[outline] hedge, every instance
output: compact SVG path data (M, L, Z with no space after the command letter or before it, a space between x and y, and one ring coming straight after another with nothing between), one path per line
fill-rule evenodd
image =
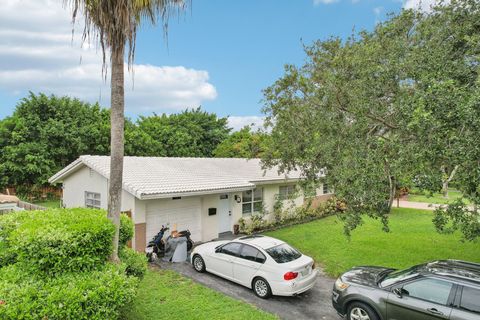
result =
M130 248L124 247L119 250L119 257L121 261L125 266L125 272L128 276L132 276L140 278L143 278L147 270L147 259L145 254L137 252Z
M94 271L79 273L69 273L54 278L46 277L30 277L25 275L25 271L18 267L18 265L13 265L0 269L0 319L10 320L23 319L27 320L34 319L46 319L50 320L61 319L82 319L101 320L118 319L121 307L130 302L134 298L138 279L134 277L127 277L122 267L108 263L101 269Z

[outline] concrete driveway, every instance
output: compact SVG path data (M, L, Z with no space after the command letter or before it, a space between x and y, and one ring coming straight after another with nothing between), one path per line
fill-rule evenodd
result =
M265 300L256 297L252 290L229 281L209 273L197 273L189 263L175 263L157 262L161 269L171 269L203 285L213 289L231 297L254 305L266 311L277 315L282 319L293 319L297 320L306 319L328 319L337 320L341 319L334 310L331 304L331 291L335 280L327 276L321 272L314 287L307 292L295 297L279 297L275 296L269 299Z

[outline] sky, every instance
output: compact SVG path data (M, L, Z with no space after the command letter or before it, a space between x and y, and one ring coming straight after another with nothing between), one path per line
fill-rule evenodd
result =
M435 0L210 0L193 0L186 12L170 19L168 37L164 38L161 26L143 25L137 36L136 57L132 72L126 74L126 115L134 120L139 116L165 113L169 114L200 106L206 111L215 113L222 117L229 116L229 123L235 130L252 123L259 125L262 120L262 90L274 83L283 73L285 64L302 65L305 60L304 46L333 36L346 38L355 30L372 30L376 24L386 18L387 13L398 12L403 8L421 7L426 10ZM3 0L0 15L0 119L12 114L18 102L30 92L72 96L91 103L98 102L105 107L110 105L109 86L102 75L102 54L95 42L81 43L82 25L77 23L73 37L70 10L62 6L63 0Z

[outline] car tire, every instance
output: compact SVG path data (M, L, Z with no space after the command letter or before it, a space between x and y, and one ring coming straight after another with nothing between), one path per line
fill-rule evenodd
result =
M192 260L192 264L194 268L196 271L201 273L205 272L206 266L205 268L205 263L203 259L200 255L196 254L193 258Z
M364 303L358 302L353 302L355 303L351 303L348 307L347 314L347 320L380 320L375 311L368 305Z
M259 297L263 299L267 299L267 298L271 297L272 294L271 289L268 283L264 278L258 277L253 280L252 284L252 288L255 294Z

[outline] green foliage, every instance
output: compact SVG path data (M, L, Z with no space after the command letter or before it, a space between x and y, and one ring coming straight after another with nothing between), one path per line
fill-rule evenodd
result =
M298 207L292 206L289 208L283 208L282 204L284 201L280 200L276 201L272 215L266 218L266 214L254 214L246 218L239 219L239 228L242 233L250 234L283 227L289 225L302 223L335 214L341 214L345 212L346 208L344 203L333 197L322 203L318 207L314 208L307 206Z
M154 152L156 156L181 157L211 157L214 149L227 137L230 130L227 126L227 118L218 118L215 114L205 112L198 108L197 109L187 110L177 114L146 117L140 117L138 124L138 128L143 132L150 136L155 143Z
M303 67L287 66L285 75L264 91L266 124L271 130L271 138L263 157L266 166L278 165L283 172L298 168L312 181L318 180L318 172L326 173L324 181L335 188L336 196L348 204L347 212L343 216L347 235L361 224L365 215L378 218L383 222L383 230L388 231L388 215L398 187L411 182L436 193L453 173L459 190L474 204L480 203L480 170L478 164L480 157L480 84L478 80L480 68L480 39L478 32L480 17L480 2L471 0L461 0L437 7L427 14L420 11L405 10L379 25L371 32L363 31L344 41L338 38L315 42L306 48L308 59Z
M143 278L147 270L147 259L145 254L137 252L130 248L124 247L119 250L119 256L123 264L125 264L125 273L129 276L133 276L139 278Z
M442 206L435 209L433 221L438 232L449 234L459 230L462 232L465 240L474 241L480 236L480 214L478 210L470 210L467 206L461 199L458 199L446 206Z
M17 263L21 264L35 273L49 275L55 275L67 272L76 272L92 270L104 264L112 250L111 240L114 233L114 226L107 218L104 211L87 209L55 209L46 211L31 211L27 216L23 216L23 220L8 236L9 245L16 254ZM10 215L15 216L16 212Z
M127 242L131 240L134 234L134 224L131 218L130 218L125 214L122 213L120 217L119 241L119 247L124 247L127 243Z
M134 278L125 276L123 269L111 264L97 270L79 273L66 273L53 278L47 277L35 277L26 273L16 265L11 266L0 269L0 300L4 302L0 306L0 318L5 320L30 319L47 319L51 320L58 319L96 319L101 320L112 319L118 319L120 309L134 297L138 280Z
M213 152L214 157L229 158L258 158L262 155L268 136L264 133L256 132L252 132L250 126L246 126L238 131L232 133L223 141L219 144Z

